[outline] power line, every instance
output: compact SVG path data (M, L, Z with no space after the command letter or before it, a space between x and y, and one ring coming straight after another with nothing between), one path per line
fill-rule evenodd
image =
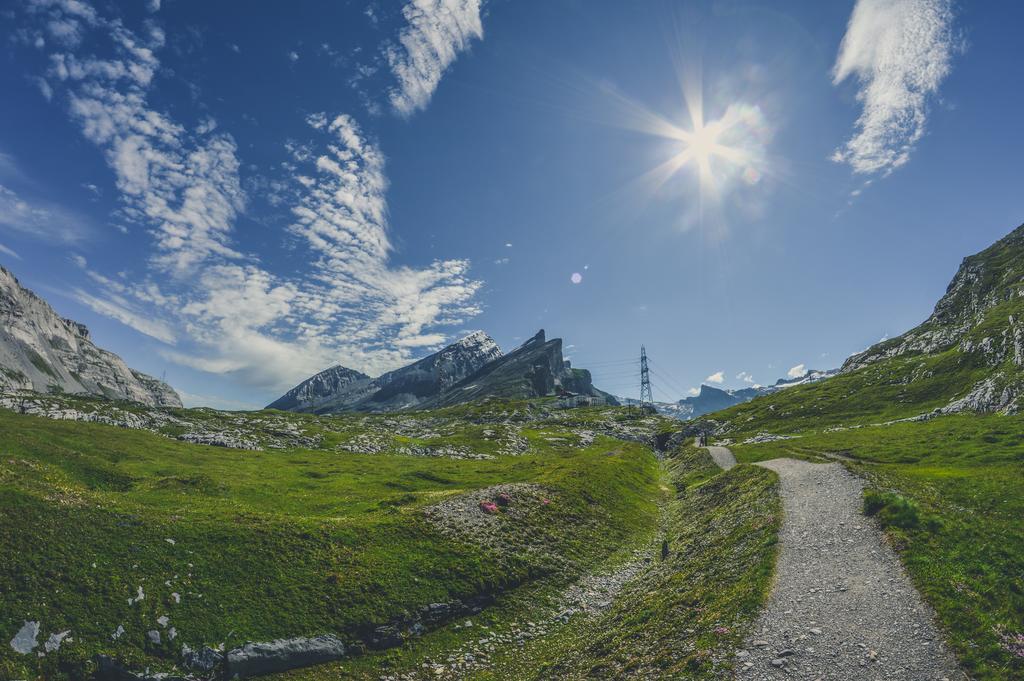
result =
M673 381L658 371L652 368L650 371L671 389L680 395L685 395L686 391L682 389Z
M684 395L687 391L681 388L681 384L677 381L669 374L666 372L664 367L653 362L650 362L655 365L652 370L660 379L669 384L669 387Z

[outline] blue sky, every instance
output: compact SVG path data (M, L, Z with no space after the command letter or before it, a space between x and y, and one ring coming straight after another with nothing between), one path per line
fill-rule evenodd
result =
M1022 183L1024 80L1016 30L1024 21L1020 3L952 3L942 0L830 2L659 2L414 0L406 3L327 2L247 8L179 0L103 4L80 0L32 0L4 4L0 113L0 261L65 315L89 324L97 343L120 354L135 368L166 377L190 404L235 407L264 405L300 379L335 362L376 374L414 359L471 330L485 329L507 350L540 328L563 338L578 366L593 366L597 385L623 395L637 392L631 362L644 343L652 360L656 399L678 399L704 381L729 387L772 382L796 368L828 368L883 337L898 334L926 318L963 256L978 251L1024 221Z

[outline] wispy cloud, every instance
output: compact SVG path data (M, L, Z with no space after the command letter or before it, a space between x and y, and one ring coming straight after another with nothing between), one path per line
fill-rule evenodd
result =
M111 296L100 298L77 287L73 292L75 299L98 313L116 320L145 335L168 344L175 344L176 336L168 324L151 318L144 313L132 308L126 300Z
M833 69L833 82L837 85L855 76L858 83L857 99L863 108L856 122L855 134L833 154L833 161L849 164L854 172L862 174L889 173L907 162L915 145L925 133L929 101L951 70L952 58L957 46L952 27L954 16L951 0L859 0L854 8Z
M320 305L353 311L347 335L355 339L388 336L404 348L422 344L414 340L425 327L439 323L457 325L480 311L472 301L481 284L468 278L468 260L439 260L422 269L389 266L392 247L387 232L386 180L383 155L375 144L367 139L352 117L341 115L329 120L321 114L309 118L310 127L327 136L327 153L306 159L302 153L295 159L311 173L298 175L304 192L294 211L296 222L292 229L306 240L311 249L318 254L315 281L320 285L308 292Z
M742 381L746 383L754 383L753 377L749 372L742 371L736 375L736 379Z
M110 51L104 58L73 51L79 41L57 40L49 58L48 78L51 84L64 86L71 116L80 126L85 137L101 148L116 178L126 219L154 228L159 252L154 261L182 275L211 257L240 257L228 244L231 224L245 204L239 181L236 147L230 135L212 132L214 126L205 126L205 132L191 132L149 104L149 90L160 63L155 52L165 45L164 31L151 22L142 34L129 30L119 18L104 18L84 0L32 0L28 11L44 20L38 37L59 38L68 34L102 36ZM56 34L54 25L62 26Z
M385 155L350 115L310 115L310 139L285 145L292 156L283 166L285 176L275 180L275 206L290 206L292 221L286 238L297 238L309 264L296 272L281 272L234 244L233 225L247 204L239 179L238 150L231 136L206 117L197 127L187 128L149 101L164 35L150 20L141 34L130 31L119 19L105 19L82 0L35 0L29 11L44 19L35 30L49 38L47 21L56 18L75 24L79 32L105 35L112 52L101 59L59 46L50 56L48 74L85 136L102 150L117 182L123 218L148 227L156 242L148 273L132 280L106 278L80 262L97 291L75 290L78 301L170 346L159 352L172 361L260 388L280 390L337 361L370 373L380 373L408 361L416 351L448 340L439 327L460 327L480 310L475 300L481 284L470 277L468 260L438 260L419 267L396 265L389 235ZM460 6L426 4L422 11L460 11ZM411 38L402 45L427 47ZM420 19L417 30L428 31Z
M709 383L722 384L724 381L724 371L719 371L712 374L705 379L705 382Z
M394 109L403 116L409 116L418 110L425 108L447 69L460 53L468 49L472 40L482 38L481 0L410 0L403 8L402 13L406 23L399 36L398 45L391 45L385 53L388 64L399 84L389 92L389 99Z
M20 255L12 249L0 243L0 253L4 254L19 260L22 259Z
M7 187L0 185L0 227L11 229L42 239L68 244L78 242L85 238L88 228L84 220L59 206L43 201L29 201Z

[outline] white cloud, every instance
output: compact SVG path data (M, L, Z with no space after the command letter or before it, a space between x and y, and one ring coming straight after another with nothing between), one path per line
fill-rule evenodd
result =
M85 238L89 230L82 219L62 208L47 202L27 200L7 187L0 185L0 226L18 231L40 239L68 244L78 242Z
M700 394L700 389L695 387L690 387L687 392L691 396L696 396Z
M724 381L724 371L719 371L705 378L705 382L718 384L722 384Z
M399 84L389 92L390 103L399 114L407 116L426 106L445 72L461 52L467 50L473 38L482 39L483 32L480 10L481 0L410 0L402 9L406 24L399 36L399 45L391 45L385 53L388 64Z
M299 181L305 191L294 211L297 220L292 230L307 240L311 249L320 254L314 278L322 287L312 293L318 307L324 304L357 312L347 333L349 338L363 338L394 334L393 341L406 348L419 343L409 341L426 327L438 324L455 324L478 313L479 309L472 301L481 284L467 277L469 262L464 260L435 261L425 268L391 267L389 263L392 247L387 234L386 180L383 155L374 143L368 140L351 117L340 114L327 123L327 116L310 117L310 126L329 137L328 152L306 162L310 175L300 175Z
M787 374L789 378L799 378L803 376L808 372L804 364L798 364L788 370Z
M12 249L0 243L0 253L4 254L19 260L22 259L20 255Z
M341 363L374 375L407 362L418 349L442 344L447 337L434 327L459 324L479 311L473 299L481 283L467 278L469 263L461 260L436 261L423 268L390 266L392 247L387 231L386 180L383 155L349 116L312 115L307 121L321 140L291 146L296 174L295 185L285 199L294 202L292 233L301 238L314 257L301 278L275 276L257 263L241 264L228 259L208 262L178 295L167 295L152 282L126 287L103 277L89 275L106 290L106 300L87 301L92 307L159 339L158 329L142 328L121 295L145 302L177 319L197 348L160 350L164 358L202 371L224 375L244 384L266 389L283 390L330 364Z
M833 82L837 85L854 75L858 82L857 100L863 105L853 137L834 153L833 160L849 164L856 173L868 174L882 172L886 174L906 163L914 146L926 130L928 102L950 71L953 52L957 46L952 32L953 12L951 0L858 0L850 18L833 70Z
M746 383L754 383L754 379L750 373L742 371L736 375L736 379L742 381Z
M288 52L287 55L288 59L293 63L297 62L299 59L299 55L295 50Z

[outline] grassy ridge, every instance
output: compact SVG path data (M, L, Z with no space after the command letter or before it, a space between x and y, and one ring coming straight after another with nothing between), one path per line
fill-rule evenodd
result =
M539 423L523 433L530 441L530 455L477 461L301 449L253 452L184 444L150 433L93 424L49 420L0 411L0 556L0 640L9 641L25 620L41 621L40 644L51 633L71 629L74 640L42 658L17 655L7 645L0 647L0 678L78 678L89 672L91 656L102 651L145 667L175 662L180 645L228 644L333 631L354 642L404 610L508 588L540 578L565 579L615 551L628 538L651 531L656 521L657 462L644 446L599 436L588 448L573 446L579 439L565 425ZM542 543L535 552L508 556L445 537L425 519L420 509L442 498L499 483L522 481L539 483L551 492L552 505L522 530ZM494 443L482 441L468 411L465 425L447 439L487 451ZM172 642L156 619L166 614L178 634ZM357 431L367 421L362 417L343 423L339 430ZM150 629L162 632L160 645L146 639ZM116 641L110 637L119 625L127 632ZM131 603L141 585L145 599Z
M870 482L868 510L877 513L920 592L935 608L961 663L975 679L1024 678L1024 658L1012 652L1009 638L1024 631L1024 417L961 415L930 420L830 432L811 432L792 440L732 447L739 460L748 462L788 456L822 462L837 455L851 460L846 463Z
M946 405L953 399L961 396L990 373L981 356L965 354L955 348L938 354L900 357L832 377L822 382L792 387L707 416L718 422L728 422L730 433L752 434L763 431L779 434L796 434L808 431L815 432L830 426L869 425L916 416Z

